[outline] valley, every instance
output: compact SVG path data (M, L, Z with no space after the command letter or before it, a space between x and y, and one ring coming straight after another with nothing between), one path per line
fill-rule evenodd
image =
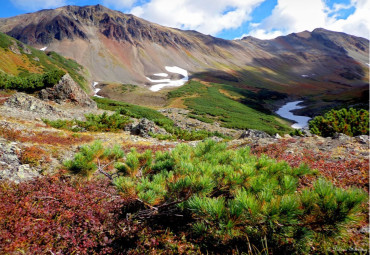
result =
M369 247L369 69L368 65L369 41L363 38L319 28L264 40L248 36L240 39L226 40L197 32L167 27L99 5L67 6L0 19L0 254L283 254L335 254L339 251L367 251Z

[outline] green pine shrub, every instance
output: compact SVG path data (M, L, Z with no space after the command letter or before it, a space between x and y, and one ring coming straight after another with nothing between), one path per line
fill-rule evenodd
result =
M248 147L235 150L227 149L226 144L221 144L208 140L193 147L183 144L178 145L175 149L169 152L158 152L154 155L149 151L142 153L133 150L126 155L125 159L115 164L113 183L122 196L138 200L144 207L138 207L131 217L142 220L153 219L169 221L175 217L177 224L184 224L189 235L201 241L206 250L216 244L235 247L241 252L250 252L251 245L258 250L268 249L276 254L307 253L314 247L316 252L325 252L328 247L334 247L334 238L344 235L349 225L360 220L361 207L367 196L363 191L353 188L347 190L336 187L331 183L323 179L318 179L312 187L300 187L300 178L316 174L305 165L293 169L284 161L277 161L266 156L258 157L251 155ZM184 223L182 223L178 215L183 215Z
M351 136L364 135L369 134L369 112L363 109L358 110L351 108L348 110L344 108L339 110L332 110L328 112L322 116L318 116L309 122L309 126L311 133L326 137L332 136L336 133L342 133Z
M76 132L82 131L101 132L115 132L124 129L127 125L131 123L130 117L120 115L117 111L113 115L108 115L105 111L102 115L89 114L85 115L86 121L72 120L73 121L67 120L56 120L54 121L46 119L43 119L44 123L50 126L55 128L68 130Z
M125 156L123 151L119 145L115 145L111 148L106 148L104 149L101 141L95 141L94 144L81 146L79 152L75 154L73 159L64 161L64 165L71 173L81 175L90 178L94 172L98 169L99 163L104 163L108 162L117 161Z
M59 82L59 81L65 73L63 70L56 69L42 74L31 74L25 77L6 75L8 74L0 74L0 89L10 89L14 90L27 92L31 93L45 88L47 87L51 87Z

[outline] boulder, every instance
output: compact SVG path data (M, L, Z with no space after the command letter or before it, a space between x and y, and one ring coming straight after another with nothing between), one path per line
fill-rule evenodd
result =
M277 132L274 137L276 139L281 139L282 138Z
M157 134L161 134L165 135L168 134L164 129L157 126L154 122L149 120L145 118L144 118L140 120L140 122L136 125L132 125L130 129L131 134L141 136L145 138L149 138L150 137L150 133Z
M0 180L8 180L13 181L17 183L38 177L41 175L37 171L33 169L27 164L21 164L19 157L20 153L21 155L21 150L18 146L18 144L14 142L10 143L4 140L0 140Z
M346 141L350 140L350 137L342 133L335 133L332 138L335 139L337 139L341 141Z
M39 96L42 100L49 100L54 101L58 103L70 102L76 105L93 109L97 109L97 105L79 86L70 76L69 74L65 74L61 79L58 84L55 85L51 88L47 88L40 91Z
M249 129L244 132L243 132L239 138L239 139L250 138L271 138L271 136L265 132L264 131Z
M362 144L369 144L370 140L369 142L369 136L367 135L362 135L354 137L356 138L356 141Z
M32 96L30 96L24 93L17 93L8 98L4 104L7 107L20 109L25 111L29 111L46 115L53 115L58 114L58 115L62 114L62 112L54 107L39 99Z

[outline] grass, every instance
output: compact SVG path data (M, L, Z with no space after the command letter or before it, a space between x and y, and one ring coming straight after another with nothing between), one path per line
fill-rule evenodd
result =
M244 90L227 85L212 83L210 87L196 81L191 81L186 85L173 91L169 92L168 97L173 98L195 95L197 93L198 97L185 98L184 103L191 111L191 117L198 116L198 119L204 118L204 116L211 116L216 120L220 121L223 127L242 129L255 129L264 131L270 134L281 133L285 133L292 130L278 121L278 117L274 115L264 108L260 102L273 96L278 97L282 97L283 95L265 90L261 90L256 93ZM241 97L241 101L235 101L219 91L228 91L228 94L234 97Z

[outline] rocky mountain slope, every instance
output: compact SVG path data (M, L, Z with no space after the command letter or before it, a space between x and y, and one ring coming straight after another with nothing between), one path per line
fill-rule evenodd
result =
M298 96L309 95L331 94L333 98L344 97L358 97L368 86L368 68L369 40L345 34L319 29L310 32L306 31L276 38L272 40L261 40L251 37L247 37L240 40L225 40L202 34L195 31L184 31L155 24L136 17L111 10L100 5L83 7L67 6L52 10L44 10L37 12L0 20L0 30L23 42L39 48L47 47L46 50L55 51L87 67L92 77L92 81L130 83L147 86L154 85L146 77L152 78L155 73L168 73L165 66L177 66L189 71L192 76L211 81L217 80L222 82L269 89Z

